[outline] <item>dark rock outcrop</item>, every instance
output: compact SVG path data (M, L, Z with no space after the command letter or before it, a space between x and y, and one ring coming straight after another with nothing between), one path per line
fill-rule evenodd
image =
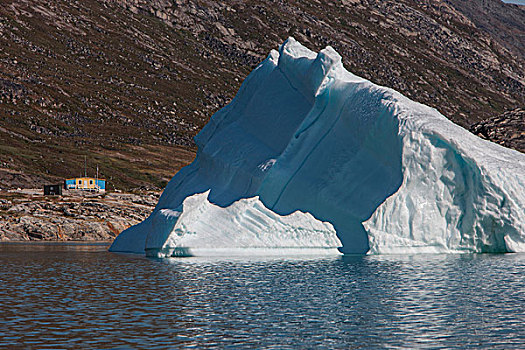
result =
M515 149L525 153L525 109L519 108L514 110L506 112L499 116L493 117L483 121L474 124L470 126L469 130L473 133L483 138L499 144L506 147Z

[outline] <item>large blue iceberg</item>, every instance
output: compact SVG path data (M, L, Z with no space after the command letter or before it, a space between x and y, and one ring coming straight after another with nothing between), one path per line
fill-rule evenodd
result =
M215 114L195 139L199 149L195 161L176 174L167 186L151 216L143 222L124 231L115 240L109 250L145 253L159 257L184 255L241 252L252 252L259 249L284 253L313 249L319 252L365 253L508 252L525 251L525 155L482 140L449 121L436 110L408 99L394 90L376 85L345 70L338 53L329 47L316 54L290 37L248 76L233 101Z

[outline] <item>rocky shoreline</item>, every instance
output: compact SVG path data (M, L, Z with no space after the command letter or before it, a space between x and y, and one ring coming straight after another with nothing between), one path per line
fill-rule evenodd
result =
M24 190L0 191L0 241L108 241L113 239L123 230L143 220L150 214L158 200L161 192L123 193L114 193L96 194L79 191L64 191L63 196L44 196L42 190Z

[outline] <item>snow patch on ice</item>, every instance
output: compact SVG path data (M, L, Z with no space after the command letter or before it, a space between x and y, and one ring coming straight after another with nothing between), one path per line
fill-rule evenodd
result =
M275 164L276 160L277 159L270 159L260 164L258 167L261 171L265 172L269 170Z

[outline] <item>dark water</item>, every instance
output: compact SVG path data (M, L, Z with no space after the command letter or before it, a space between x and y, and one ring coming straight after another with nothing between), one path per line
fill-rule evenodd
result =
M162 348L278 348L474 348L525 349L525 254L489 255L455 255L305 258L187 258L156 260L139 256L108 253L105 245L56 245L0 244L0 348Z

